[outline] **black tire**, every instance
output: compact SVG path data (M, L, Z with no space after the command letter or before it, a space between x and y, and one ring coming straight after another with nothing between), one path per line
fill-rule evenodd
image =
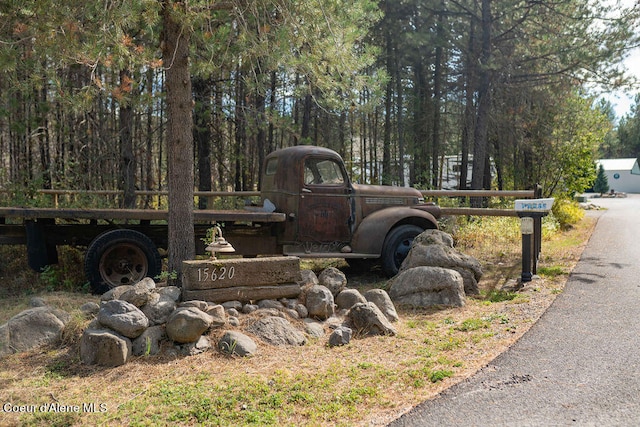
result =
M154 243L146 235L133 230L120 229L108 231L100 235L89 245L85 258L85 274L90 283L93 293L101 294L117 286L134 284L146 277L154 277L160 274L162 267L160 255Z
M381 261L381 266L384 274L388 277L392 277L397 274L412 245L413 239L424 231L420 226L405 224L393 228L386 236L382 252Z

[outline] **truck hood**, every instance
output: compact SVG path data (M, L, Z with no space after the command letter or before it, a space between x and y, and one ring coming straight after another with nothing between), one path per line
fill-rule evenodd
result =
M382 198L397 199L393 204L399 204L403 205L410 204L417 204L423 197L419 190L415 189L416 188L376 185L352 184L354 192L354 196ZM405 198L409 203L400 203L399 200Z

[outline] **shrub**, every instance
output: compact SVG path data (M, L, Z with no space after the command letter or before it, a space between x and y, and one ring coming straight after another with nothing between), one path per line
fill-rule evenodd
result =
M584 211L582 210L577 202L565 199L557 199L552 208L552 214L557 220L562 230L570 229L573 225L578 223L584 216Z

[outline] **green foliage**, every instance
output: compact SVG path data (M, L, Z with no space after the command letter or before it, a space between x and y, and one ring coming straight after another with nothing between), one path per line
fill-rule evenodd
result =
M562 230L563 229L567 229L576 224L584 217L584 212L576 201L565 199L556 199L552 208L552 213L554 217L558 222Z
M516 298L519 295L515 292L512 292L500 290L493 290L488 292L487 292L485 296L485 300L493 303L497 303L506 301L510 301Z
M539 266L537 270L538 274L549 277L554 277L558 276L565 275L567 274L566 269L561 266Z
M596 176L594 162L598 145L604 138L612 126L605 115L601 111L591 108L589 101L577 96L567 97L560 105L551 125L553 130L547 143L540 147L538 152L545 166L541 172L540 181L547 194L553 195L557 198L572 198L575 194L583 192L592 186Z
M480 329L489 328L489 322L484 319L470 318L472 319L467 319L463 321L459 326L454 327L455 330L464 332L475 331Z
M608 179L605 173L604 168L602 164L599 164L598 170L594 185L594 191L601 194L605 193L609 191L609 186Z

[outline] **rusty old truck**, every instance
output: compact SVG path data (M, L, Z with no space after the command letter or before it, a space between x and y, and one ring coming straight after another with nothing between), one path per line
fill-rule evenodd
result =
M236 254L249 257L265 255L286 255L323 258L343 258L354 267L379 265L386 276L394 276L408 252L413 238L426 229L438 227L439 207L432 203L424 203L421 192L412 188L357 184L350 181L343 159L333 150L312 146L296 146L276 151L265 157L259 203L244 210L194 210L194 227L198 243L213 225L222 224L225 238L236 249ZM57 245L70 245L86 247L84 270L93 290L99 292L123 284L134 283L145 277L154 277L161 273L162 265L159 248L167 248L167 210L135 209L64 209L0 207L0 244L26 244L29 266L37 271L57 262Z

